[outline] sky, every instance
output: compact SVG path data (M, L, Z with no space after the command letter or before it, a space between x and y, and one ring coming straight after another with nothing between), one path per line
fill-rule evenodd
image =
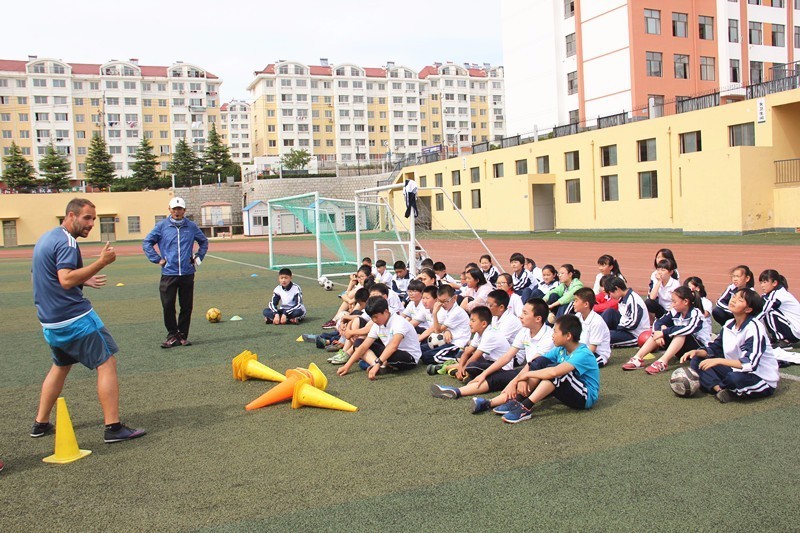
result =
M282 1L138 0L134 2L115 0L36 1L8 2L2 8L3 43L0 47L0 59L27 60L28 55L56 58L69 63L103 63L112 59L123 60L138 58L141 65L168 66L178 60L194 64L222 78L221 96L223 102L236 98L249 99L246 87L254 79L253 72L279 60L293 60L316 66L321 58L328 58L331 64L352 63L366 67L382 67L390 60L418 71L435 61L502 65L499 1L459 0L455 1L407 0L403 1L325 0Z

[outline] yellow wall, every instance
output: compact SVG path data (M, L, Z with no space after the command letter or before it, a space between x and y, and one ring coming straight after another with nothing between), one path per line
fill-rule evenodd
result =
M100 231L99 216L113 216L119 219L115 226L116 240L142 240L155 224L156 215L169 215L168 204L173 195L171 190L159 190L157 191L108 193L66 194L8 194L0 195L0 219L8 220L16 219L17 245L33 245L41 235L58 225L59 219L64 216L66 205L74 197L87 198L96 205L98 219L85 242L100 242ZM140 232L128 233L128 216L140 216ZM194 214L199 217L199 212Z

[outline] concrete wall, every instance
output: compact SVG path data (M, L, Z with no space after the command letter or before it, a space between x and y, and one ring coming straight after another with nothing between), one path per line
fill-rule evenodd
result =
M231 203L233 222L235 224L242 224L242 186L240 182L233 185L228 185L224 184L219 187L215 185L201 186L203 187L179 188L175 188L175 196L181 197L187 202L187 214L192 216L192 218L196 223L200 224L201 220L201 204L208 202L227 202Z

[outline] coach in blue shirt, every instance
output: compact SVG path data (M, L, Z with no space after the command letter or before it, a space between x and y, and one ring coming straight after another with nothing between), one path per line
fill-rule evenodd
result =
M159 288L164 316L164 323L167 330L167 339L161 344L161 348L169 348L180 345L185 346L190 345L188 338L193 302L194 279L196 268L206 256L209 241L196 224L185 217L186 203L182 198L175 197L169 202L170 216L158 223L143 241L143 250L150 261L161 266L162 274ZM176 298L180 304L180 312L176 320ZM196 254L194 250L194 242L199 244Z

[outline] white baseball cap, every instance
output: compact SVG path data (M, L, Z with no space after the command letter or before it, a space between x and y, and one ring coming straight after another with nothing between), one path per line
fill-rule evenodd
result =
M170 200L169 204L169 208L171 209L176 208L186 208L186 205L185 200L179 197L175 197Z

